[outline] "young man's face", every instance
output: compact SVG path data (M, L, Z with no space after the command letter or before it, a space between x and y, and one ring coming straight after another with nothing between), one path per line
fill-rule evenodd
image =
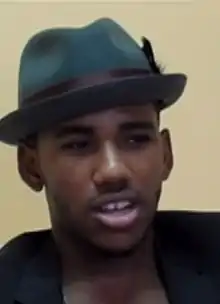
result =
M54 229L62 233L87 242L103 250L114 252L121 252L132 249L142 239L150 225L155 214L162 184L168 177L172 167L172 154L168 131L160 132L157 114L152 105L144 106L118 108L92 114L61 124L57 128L40 135L37 148L33 151L25 148L19 159L21 172L26 172L25 179L29 186L34 171L44 185L49 205L51 219Z

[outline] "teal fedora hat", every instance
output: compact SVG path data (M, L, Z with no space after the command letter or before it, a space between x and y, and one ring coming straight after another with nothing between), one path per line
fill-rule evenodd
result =
M19 66L18 97L18 109L4 116L0 121L0 141L12 145L17 145L30 135L45 130L62 121L97 111L119 106L143 104L150 102L160 102L161 111L176 102L183 93L187 78L185 74L168 74L160 73L155 67L153 51L150 42L145 38L143 47L139 46L133 38L116 22L108 18L101 18L83 27L71 28L52 28L43 30L35 34L29 39L22 52Z

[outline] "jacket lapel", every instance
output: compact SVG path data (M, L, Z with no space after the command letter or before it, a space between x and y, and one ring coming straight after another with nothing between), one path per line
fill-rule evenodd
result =
M51 238L37 255L28 263L23 275L20 283L19 288L16 294L15 299L18 303L27 304L63 304L61 285L61 280L58 254L56 250L55 245Z
M207 264L207 260L203 260L202 255L201 248L195 248L195 244L191 238L190 240L190 234L184 233L184 231L180 232L177 225L175 228L166 221L164 226L160 220L156 229L156 251L158 259L158 264L162 274L162 280L165 286L171 304L219 304L220 302L220 291L216 288L213 275L212 271ZM220 281L220 275L218 271L217 280Z

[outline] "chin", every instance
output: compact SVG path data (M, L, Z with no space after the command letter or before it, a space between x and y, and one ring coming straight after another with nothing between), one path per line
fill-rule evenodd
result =
M103 255L111 257L122 257L129 256L136 252L139 247L143 242L144 237L140 238L135 238L135 239L128 236L127 237L123 236L114 236L116 237L107 238L107 237L103 240L97 240L93 242L93 246Z
M118 247L114 246L105 246L99 245L101 246L96 246L96 250L98 251L99 255L100 255L107 258L121 258L130 256L135 252L137 247L136 245L132 246L122 247L123 246Z

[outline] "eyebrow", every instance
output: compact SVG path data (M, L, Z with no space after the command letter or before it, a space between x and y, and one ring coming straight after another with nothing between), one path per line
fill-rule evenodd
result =
M93 134L93 130L92 127L79 125L65 125L60 128L55 132L55 136L58 138L62 138L62 137L75 134L84 135L91 135Z
M155 126L154 123L149 121L145 122L141 122L137 121L139 122L128 122L121 125L120 128L125 131L131 131L136 129L140 130L140 129L144 130L148 130L152 131L155 130Z
M94 134L94 128L93 126L73 125L65 125L61 127L55 132L55 136L58 138L61 138L70 135L75 135L73 134L80 135L84 135L88 136ZM123 131L144 130L154 131L156 126L152 123L154 122L141 122L137 121L135 122L130 122L122 123L119 127L120 130Z

